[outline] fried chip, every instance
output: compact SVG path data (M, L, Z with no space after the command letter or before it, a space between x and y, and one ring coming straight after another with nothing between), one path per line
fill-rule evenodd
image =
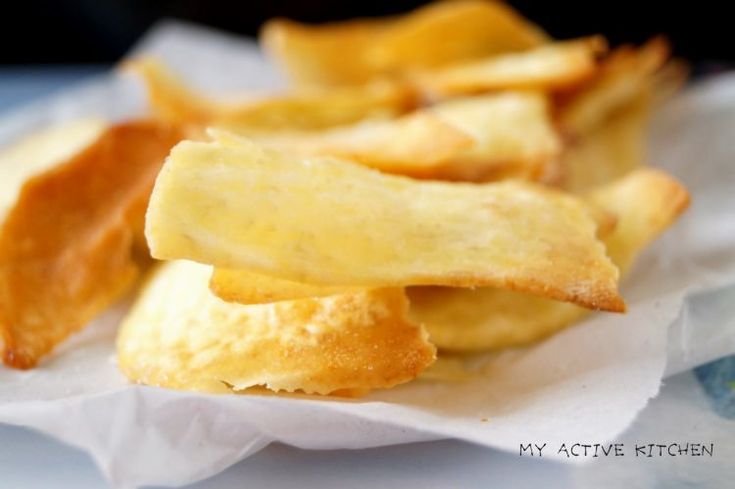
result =
M333 286L315 285L278 278L240 269L239 270L216 268L210 280L210 289L214 295L226 301L244 304L257 304L314 297L322 297L359 291L363 287ZM606 236L614 230L617 220L616 216L596 204L591 204L587 209L596 223L598 238Z
M450 100L433 107L434 112L440 117L472 136L476 142L474 146L447 160L433 171L432 177L451 180L468 181L488 181L515 178L537 180L547 173L549 166L555 165L561 152L562 144L552 124L547 97L540 92L509 92Z
M685 85L689 77L691 69L688 63L681 59L675 58L670 60L654 73L651 85L651 89L654 105L660 104L664 102L681 90Z
M2 187L0 194L0 221L4 218L17 199L24 182L35 175L41 173L70 158L97 140L107 127L106 123L101 120L88 118L72 121L59 126L55 126L25 138L0 152L0 180Z
M524 345L541 339L566 327L586 314L587 310L571 304L495 288L464 289L440 287L413 287L406 289L411 303L410 315L413 319L426 325L432 342L442 349L462 351L494 350ZM604 238L609 254L623 273L627 272L638 253L672 224L688 205L689 196L685 188L673 178L661 171L650 169L641 169L594 192L588 198L619 216L615 230Z
M405 320L408 304L402 289L376 289L324 298L250 306L231 304L221 301L209 292L206 283L212 268L189 262L166 263L150 281L122 325L117 340L118 359L121 370L133 381L154 386L212 392L240 391L259 385L275 391L299 391L310 394L328 394L346 390L351 392L390 387L411 380L434 361L435 349L427 340L424 328Z
M660 170L649 168L642 168L618 180L593 191L589 194L588 199L600 206L616 214L618 219L614 232L604 238L607 253L623 274L627 273L638 254L676 221L689 205L690 195L684 186L673 177Z
M583 316L587 310L570 303L561 302L503 289L484 287L474 289L441 287L411 287L406 290L411 306L409 316L425 325L432 341L440 350L474 352L517 347L540 340L561 329Z
M178 130L147 122L136 122L114 126L102 132L95 127L84 129L74 126L27 140L0 157L0 166L3 170L21 161L29 168L38 168L43 160L44 171L35 172L22 182L3 180L3 184L21 185L19 191L10 187L7 192L17 196L9 207L0 230L0 336L4 363L15 368L31 368L59 343L112 303L130 286L138 269L134 257L135 247L141 243L145 209L152 185L168 151L182 137Z
M563 105L559 118L559 122L565 133L574 137L588 133L605 121L610 114L620 107L624 106L652 85L655 79L654 75L664 64L668 58L670 49L666 40L658 36L637 49L627 46L616 49L603 63L597 76Z
M225 301L243 304L263 304L281 301L320 297L326 297L334 295L358 292L365 289L361 287L335 286L324 286L308 284L269 276L244 270L218 269L214 270L210 282L210 289L214 295Z
M547 166L556 164L561 150L561 141L553 126L547 97L543 93L521 91L496 94L452 100L393 120L362 123L319 132L312 131L244 134L251 137L258 143L272 148L303 155L329 155L344 158L387 172L425 178L464 181L489 181L510 178L537 180L546 172Z
M441 98L506 89L560 90L579 85L593 76L598 70L597 58L607 49L604 38L596 36L570 41L562 41L544 45L528 51L499 55L449 66L426 72L418 72L415 76L416 82L422 91L434 98Z
M415 91L404 83L384 80L372 82L363 86L324 91L307 91L256 97L250 96L248 100L216 100L202 96L183 84L181 80L164 65L152 58L139 58L126 63L124 67L140 76L146 85L151 106L156 116L170 122L201 126L214 125L247 131L316 130L353 123L366 119L394 117L413 109L418 102Z
M294 84L302 86L334 86L364 83L377 76L398 74L408 69L439 66L468 59L527 49L545 42L548 38L538 27L527 21L502 2L478 0L436 2L402 16L377 19L361 19L322 25L307 25L283 19L274 19L266 23L261 33L260 40L266 50L283 68Z
M625 309L617 290L617 270L604 254L604 246L595 237L595 223L582 201L558 191L525 182L513 181L482 185L418 181L403 177L384 174L346 161L329 158L299 158L264 149L233 135L229 143L184 141L174 148L157 180L147 214L146 234L154 257L164 259L188 259L225 268L241 269L307 284L378 287L412 285L496 286L524 291L595 308L617 311Z
M445 121L428 111L419 111L397 119L366 122L323 131L285 132L249 135L258 143L268 147L302 155L328 155L345 158L382 171L420 177L433 175L446 161L475 145L475 140L456 126Z
M574 193L583 193L613 181L646 164L646 131L650 117L652 101L652 94L650 90L644 89L624 106L620 107L604 121L582 137L571 142L565 149L559 161L561 172L560 184L563 188Z

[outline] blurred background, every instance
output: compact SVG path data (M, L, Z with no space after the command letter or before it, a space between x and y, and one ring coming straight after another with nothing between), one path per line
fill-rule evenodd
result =
M243 35L255 37L262 23L273 16L284 16L307 22L324 22L363 16L376 16L405 12L428 2L413 0L273 0L256 2L217 0L14 0L3 4L0 19L0 111L86 76L102 71L121 58L139 37L159 19L177 18L205 24ZM684 2L633 0L617 0L612 2L575 1L509 0L510 4L559 39L595 33L605 34L613 45L624 42L641 42L654 34L663 33L672 40L675 53L692 61L696 73L719 71L730 68L735 62L735 44L731 37L732 26L729 3L711 0Z
M193 0L15 0L4 3L0 17L1 64L56 63L110 63L120 58L138 37L159 18L176 17L206 24L244 35L255 36L262 22L273 16L285 16L304 21L317 22L344 19L357 16L375 16L403 12L429 2L410 0L277 0L259 1ZM638 42L655 33L665 33L672 39L677 53L694 61L735 62L735 43L731 37L732 25L729 2L706 0L687 2L636 0L618 0L609 2L579 1L509 0L510 4L559 39L594 33L603 33L613 42Z

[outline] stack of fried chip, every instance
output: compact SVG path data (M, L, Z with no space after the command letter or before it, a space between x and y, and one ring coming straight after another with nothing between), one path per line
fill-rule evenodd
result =
M593 310L623 313L626 306L618 291L619 281L639 252L675 221L688 204L688 192L668 174L644 166L644 135L650 107L686 79L681 64L668 61L667 43L657 38L643 46L609 49L601 36L556 42L503 3L486 0L441 1L403 16L314 26L274 19L263 28L262 44L293 81L293 90L284 94L215 100L195 92L155 59L136 59L125 64L144 79L157 125L171 125L190 138L173 147L156 181L147 212L145 234L153 257L164 261L143 288L118 337L119 368L133 381L156 386L217 392L237 392L265 387L273 391L354 395L411 381L434 362L437 354L488 351L521 346L563 329Z

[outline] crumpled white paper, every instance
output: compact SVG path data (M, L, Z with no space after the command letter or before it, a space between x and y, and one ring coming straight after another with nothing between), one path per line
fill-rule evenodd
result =
M625 445L626 457L601 457L569 471L569 480L564 487L571 489L617 489L623 487L627 489L646 489L655 488L678 489L719 489L731 487L735 478L735 420L720 416L712 409L710 400L693 373L687 372L667 379L660 395L651 402L628 430L615 441ZM639 458L633 455L635 445L653 443L713 443L714 451L713 457L681 456L670 456L647 458Z
M419 381L354 400L242 395L212 396L129 385L115 367L114 352L115 325L126 307L121 304L68 342L38 368L24 373L0 367L0 422L31 427L88 451L114 486L183 485L214 474L274 441L311 449L360 448L452 437L518 453L520 443L607 442L621 434L658 390L663 377L735 351L735 226L735 75L701 82L664 108L654 122L650 161L678 176L691 190L694 203L683 219L642 257L623 290L630 308L628 315L598 315L534 347L495 356L486 375L463 383ZM250 42L186 24L168 22L155 29L136 50L155 53L200 87L216 91L253 88L278 89L283 85ZM118 119L140 114L145 108L142 90L132 79L111 74L0 119L0 144L50 123L86 115L97 115Z

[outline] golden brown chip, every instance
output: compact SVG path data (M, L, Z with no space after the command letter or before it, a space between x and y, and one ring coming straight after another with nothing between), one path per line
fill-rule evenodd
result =
M57 151L60 158L53 166L25 180L0 229L0 334L3 362L12 367L29 368L70 334L78 330L120 296L132 283L137 270L133 255L136 244L141 241L145 207L156 175L168 151L181 137L179 130L147 122L135 122L110 127L84 147L76 146L75 152ZM27 142L29 165L37 167L32 143ZM23 151L10 158L11 163L22 158ZM6 166L1 156L0 166Z
M328 155L346 158L383 171L423 178L463 181L489 181L511 178L538 180L547 172L549 166L558 164L557 159L561 151L561 141L553 126L547 96L537 92L504 92L497 94L451 100L397 119L361 123L319 132L311 131L270 133L238 131L265 146L302 155Z
M461 154L475 144L475 140L456 126L445 121L428 111L420 111L397 119L366 122L319 132L313 131L247 134L260 144L268 147L301 155L328 155L345 158L382 171L420 177L435 174L435 169L451 158ZM212 132L214 137L220 137L218 132Z
M654 80L653 74L666 62L669 55L669 44L662 38L655 38L639 48L626 47L618 48L604 61L598 74L590 83L572 96L570 100L563 104L559 118L560 124L566 134L575 137L586 134L605 121L607 117L617 109L625 105L651 86Z
M628 271L637 255L676 221L689 205L691 197L685 187L672 176L660 170L649 168L642 168L610 184L600 187L589 194L587 198L594 203L616 214L618 218L614 232L604 238L608 254L624 275Z
M670 60L654 73L651 90L654 104L659 104L667 100L685 86L690 74L690 67L688 63L681 59L675 58Z
M249 131L316 130L357 122L365 119L393 117L413 109L417 103L416 93L407 84L383 80L357 87L319 91L304 91L277 95L252 97L248 100L216 100L202 96L183 84L180 79L161 63L151 58L140 58L128 62L123 66L141 76L146 85L151 106L156 116L173 123L200 126L214 125Z
M213 294L223 300L243 304L261 304L307 298L322 297L363 291L362 287L330 286L323 286L307 284L260 274L244 270L215 269L210 280L210 288Z
M624 304L617 292L617 270L604 255L604 246L595 237L595 223L583 202L561 192L525 182L513 181L482 185L419 181L381 173L346 161L328 158L299 158L263 149L233 135L228 143L183 141L173 150L157 180L147 215L146 234L154 257L164 259L189 259L225 268L241 269L307 284L379 287L411 285L500 286L607 310L624 310Z
M548 172L548 167L556 165L563 146L552 124L547 97L539 92L503 92L495 94L451 100L437 105L432 108L438 116L472 136L476 142L474 146L445 160L442 165L437 165L430 177L462 181L490 181L511 178L538 180Z
M294 84L304 86L332 86L364 83L377 76L398 74L408 69L438 66L468 59L531 48L545 42L548 38L538 27L527 21L502 2L478 0L436 2L402 16L377 19L361 19L323 25L307 25L283 19L275 19L268 22L262 30L260 39L265 48L284 69Z
M496 288L465 289L436 287L412 287L407 289L411 304L410 314L413 319L426 325L432 342L442 349L465 351L493 350L519 346L541 339L562 329L585 315L587 310L574 305ZM623 273L627 271L637 254L674 222L688 205L689 196L685 188L673 178L661 171L650 169L641 169L592 193L589 199L619 216L615 230L604 239L610 256Z
M562 41L544 45L528 51L499 55L440 68L436 70L416 74L416 82L423 91L432 97L447 97L506 89L560 90L579 85L590 78L597 72L598 66L597 59L606 49L605 40L599 36L569 41Z
M274 391L326 394L347 390L364 392L371 389L388 388L411 380L434 361L435 351L422 327L405 320L408 304L402 289L375 289L323 298L249 306L226 303L213 296L206 285L212 268L184 261L165 264L147 285L120 329L117 344L119 366L132 381L155 386L213 392L241 391L254 386L263 386Z

